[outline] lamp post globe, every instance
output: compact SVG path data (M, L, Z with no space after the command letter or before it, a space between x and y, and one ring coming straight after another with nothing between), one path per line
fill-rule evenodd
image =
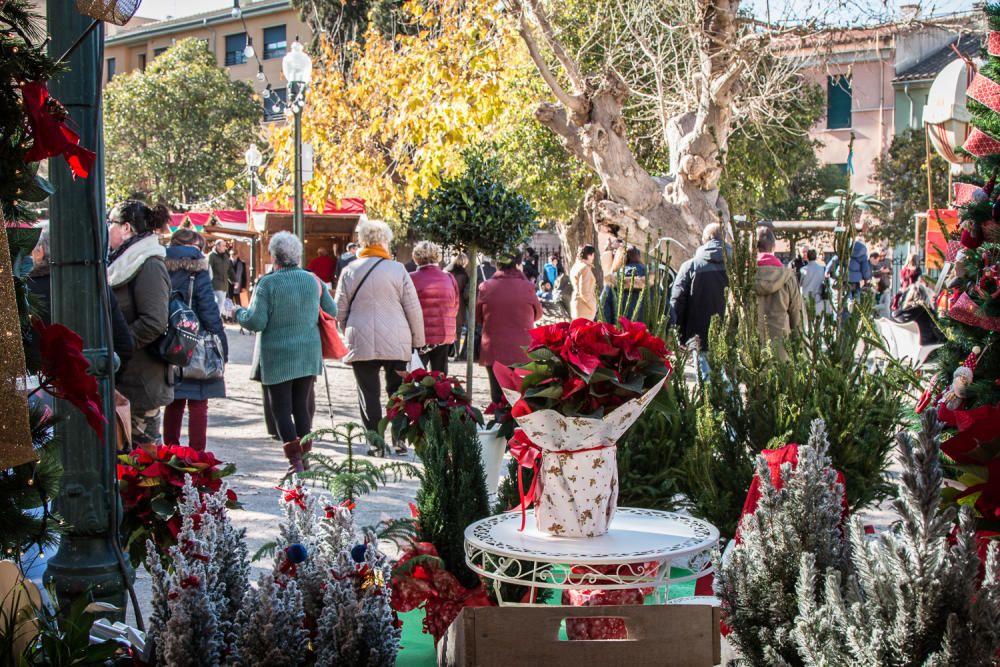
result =
M255 143L252 143L245 153L245 161L247 166L252 169L255 169L261 167L263 156Z
M305 52L301 42L295 41L291 46L290 50L284 57L282 61L282 71L285 78L290 84L297 84L301 86L307 85L311 82L312 64L311 58Z
M301 114L304 107L306 89L311 79L312 61L297 38L282 61L282 72L288 83L288 107L293 114L294 132L294 197L293 226L294 232L304 247L305 242L304 223L304 204L302 174L302 150ZM308 260L304 251L302 257L303 267Z

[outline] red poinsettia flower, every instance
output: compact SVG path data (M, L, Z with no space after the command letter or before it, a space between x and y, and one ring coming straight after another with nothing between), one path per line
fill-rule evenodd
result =
M531 337L531 342L528 348L528 352L544 347L555 351L561 349L566 340L570 325L567 321L558 323L534 328L529 332Z
M612 344L606 325L583 319L576 319L569 327L569 340L579 349L591 354L601 356L616 356L619 352L619 348Z
M83 340L77 333L59 323L47 325L39 319L35 319L32 324L38 338L41 361L41 384L46 391L57 398L68 401L83 413L89 426L96 432L99 437L103 437L106 420L101 409L101 401L97 379L88 373L90 363L83 354Z
M453 388L451 382L446 378L435 382L433 389L439 400L445 400L452 396L452 390Z

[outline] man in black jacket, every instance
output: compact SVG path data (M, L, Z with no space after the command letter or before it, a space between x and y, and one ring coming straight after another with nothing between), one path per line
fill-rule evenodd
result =
M709 325L714 315L723 316L725 309L725 291L728 286L724 255L723 229L719 223L711 223L704 229L702 237L703 245L698 248L694 256L682 264L674 281L670 299L671 315L679 329L681 342L686 344L697 335L701 351L707 349Z

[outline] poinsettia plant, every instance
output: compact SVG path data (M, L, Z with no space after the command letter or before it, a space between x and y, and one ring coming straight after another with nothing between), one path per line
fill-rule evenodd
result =
M140 446L130 453L118 456L117 472L123 508L122 532L127 537L125 546L133 566L137 567L146 560L146 540L150 538L156 546L165 567L169 567L168 548L176 544L181 525L181 519L178 509L182 494L185 476L190 476L192 485L201 494L216 493L222 486L223 478L235 471L235 464L222 462L209 452L178 445ZM240 507L236 493L228 488L226 507L232 509Z
M461 415L463 419L470 419L480 425L484 424L482 413L472 405L469 397L458 378L450 377L439 371L428 371L424 369L417 369L403 376L403 382L397 391L390 397L385 416L378 427L382 435L389 427L395 442L406 441L420 453L428 424L433 414L438 413L445 425L454 413Z
M516 427L516 423L512 414L512 407L505 397L502 396L500 401L496 402L491 402L484 411L484 415L491 417L486 426L489 430L498 426L497 436L509 441L513 437Z
M606 323L582 319L539 327L531 330L531 343L527 349L529 362L514 366L513 370L520 379L521 399L512 407L513 417L540 410L551 409L567 416L601 417L628 401L640 396L672 372L671 356L663 340L650 333L642 323L622 318L617 327Z

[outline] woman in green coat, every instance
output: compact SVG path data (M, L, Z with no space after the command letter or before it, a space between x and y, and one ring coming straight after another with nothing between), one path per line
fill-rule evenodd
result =
M236 319L245 329L260 332L260 366L261 380L267 393L276 427L289 463L289 473L304 470L302 455L309 447L303 448L299 440L311 431L311 415L309 399L315 377L323 371L322 348L318 325L320 307L331 316L336 316L337 308L327 289L314 275L300 267L303 246L293 234L281 232L272 237L268 246L275 269L258 282L249 308L236 310Z

